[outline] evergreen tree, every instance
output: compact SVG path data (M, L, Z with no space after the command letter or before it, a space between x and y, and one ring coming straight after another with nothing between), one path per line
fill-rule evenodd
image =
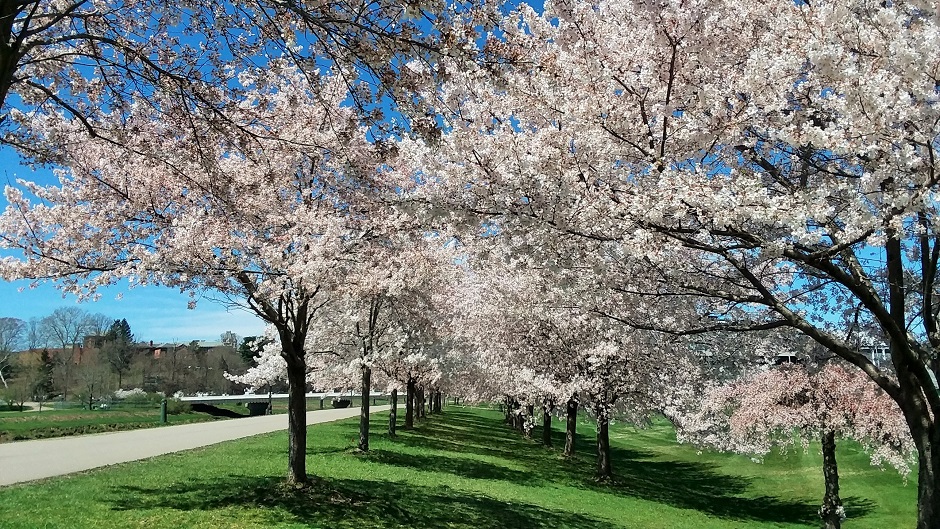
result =
M260 354L261 349L271 341L264 337L248 336L243 338L237 350L238 354L246 363L250 367L256 367L257 363L254 357Z
M133 343L133 335L126 319L120 319L113 322L105 336L107 341L116 341L127 344Z
M133 352L133 336L129 325L126 319L122 319L114 321L105 336L105 342L102 348L112 371L118 375L118 386L122 386L123 376L130 368Z
M45 400L53 391L53 372L55 365L54 360L46 347L41 351L40 360L34 391L37 397L41 401Z

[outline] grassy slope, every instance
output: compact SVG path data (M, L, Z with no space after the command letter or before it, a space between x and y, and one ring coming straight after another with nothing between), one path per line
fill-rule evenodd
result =
M616 484L599 485L590 480L593 466L590 438L580 438L582 452L570 462L503 427L496 412L451 407L413 432L403 432L393 441L383 434L386 414L374 415L372 451L366 455L352 452L357 430L355 420L311 427L308 469L317 477L314 486L300 491L280 485L286 464L286 433L271 434L60 479L0 489L0 526L6 529L106 527L191 528L445 528L488 529L523 527L532 529L577 528L726 528L813 527L821 486L818 455L798 453L758 465L738 456L696 453L671 441L669 428L661 425L646 431L615 427L613 443ZM867 457L845 448L841 451L844 495L849 501L847 529L913 527L915 485L903 486L898 475L867 467ZM556 445L561 443L561 433L556 431Z

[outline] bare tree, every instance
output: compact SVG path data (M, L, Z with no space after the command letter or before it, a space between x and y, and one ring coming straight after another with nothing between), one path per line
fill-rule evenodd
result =
M88 363L78 367L76 376L80 393L80 399L85 407L86 404L89 410L93 409L96 398L107 392L109 377L109 371L107 367L98 363Z
M64 351L69 350L74 352L80 344L81 340L88 329L89 319L86 311L75 307L64 307L56 309L52 314L43 318L41 324L45 334Z
M44 347L48 347L49 338L43 334L41 319L33 317L26 321L25 340L26 349L31 351Z
M49 339L53 343L60 347L55 356L55 361L58 381L63 393L63 397L67 397L69 386L72 382L74 365L81 362L80 342L87 329L88 321L87 312L76 307L63 307L57 309L51 314L41 320L42 331Z
M9 386L3 373L11 366L12 354L18 350L23 340L26 328L26 323L18 318L6 317L0 318L0 380L5 388Z
M107 315L100 313L86 315L86 328L85 333L90 335L103 336L110 330L115 320Z

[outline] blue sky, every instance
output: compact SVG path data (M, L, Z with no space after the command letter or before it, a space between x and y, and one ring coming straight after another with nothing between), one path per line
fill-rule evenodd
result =
M201 298L193 311L187 308L189 297L175 289L163 287L143 287L128 289L126 283L102 289L100 301L79 303L73 295L65 296L51 284L45 284L30 290L28 281L6 282L0 280L0 317L14 317L26 320L35 317L40 318L63 306L76 306L93 313L101 313L115 319L126 318L137 340L161 342L167 341L186 342L193 340L218 340L223 331L231 331L242 337L261 334L265 325L260 319L243 309L231 308L209 298ZM19 156L11 148L0 146L0 184L5 185L19 178L46 183L55 182L51 172L43 169L36 171L21 164ZM0 195L0 208L6 208L6 200Z

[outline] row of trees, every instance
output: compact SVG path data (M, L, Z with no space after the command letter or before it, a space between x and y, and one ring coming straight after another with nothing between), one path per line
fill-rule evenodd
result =
M215 290L240 301L270 324L270 351L257 364L282 374L290 388L289 480L306 482L303 393L311 377L357 376L365 389L390 356L435 349L442 380L480 398L507 396L513 409L582 407L598 418L599 475L610 474L605 431L612 417L643 423L651 414L690 415L701 387L743 374L742 366L760 364L751 347L713 348L708 363L689 344L695 335L716 343L733 332L789 329L864 376L896 405L917 454L919 529L940 527L940 431L937 197L938 80L937 7L929 2L648 2L636 0L562 1L540 8L479 2L426 4L246 2L221 10L199 0L167 5L152 2L92 3L21 2L11 11L1 88L7 140L38 161L55 163L61 172L58 186L22 182L6 191L10 206L0 219L0 244L24 257L0 261L3 278L63 278L62 289L87 299L120 277L192 291ZM878 366L856 349L862 335L885 342L891 363Z

